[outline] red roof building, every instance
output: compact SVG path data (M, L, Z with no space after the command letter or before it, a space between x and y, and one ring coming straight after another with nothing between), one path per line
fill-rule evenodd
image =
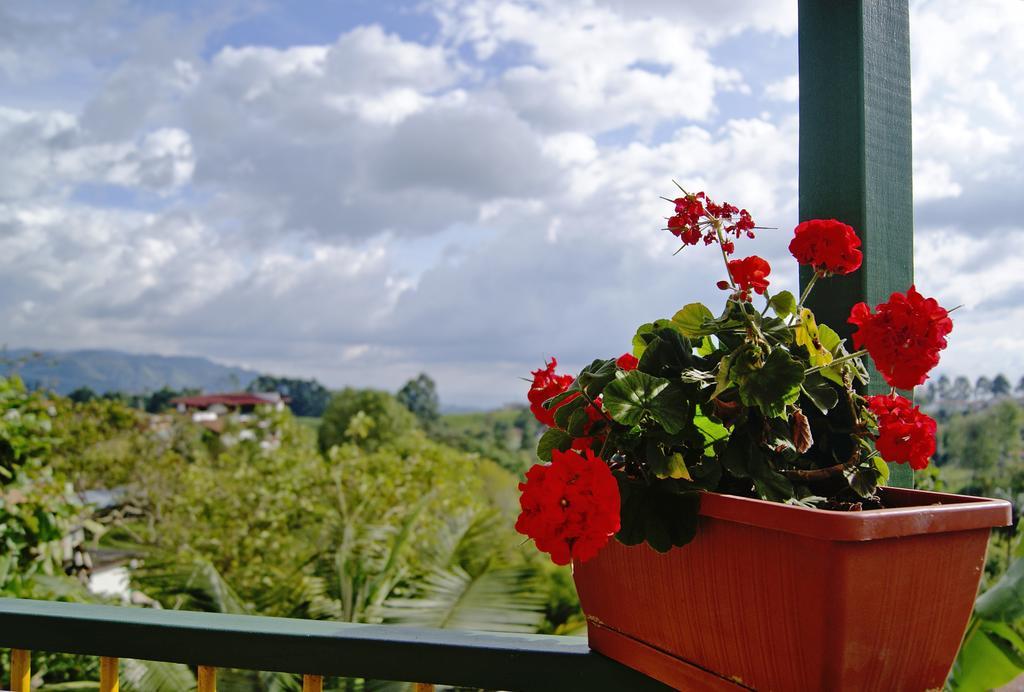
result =
M179 411L184 412L190 410L207 410L213 407L222 407L227 410L235 410L250 411L257 406L264 405L283 406L288 400L276 392L262 392L256 393L242 392L234 393L219 393L179 397L172 399L171 403L177 406Z

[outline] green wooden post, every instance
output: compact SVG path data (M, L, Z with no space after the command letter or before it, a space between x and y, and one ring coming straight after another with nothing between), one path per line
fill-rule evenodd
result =
M873 307L895 291L905 291L913 281L913 225L909 23L908 0L799 0L799 73L800 88L799 219L836 218L852 225L862 238L863 268L850 276L833 278L817 284L809 304L819 318L847 338L852 330L846 321L853 304L863 300ZM890 485L912 487L912 472L906 464L891 466ZM889 390L876 372L869 390L876 393ZM801 285L809 279L809 272L801 272Z

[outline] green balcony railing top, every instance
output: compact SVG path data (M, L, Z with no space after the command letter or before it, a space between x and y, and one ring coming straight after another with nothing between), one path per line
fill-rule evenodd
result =
M12 599L0 599L0 647L173 662L194 665L440 684L510 690L662 690L666 687L589 649L584 638L474 632L360 624Z

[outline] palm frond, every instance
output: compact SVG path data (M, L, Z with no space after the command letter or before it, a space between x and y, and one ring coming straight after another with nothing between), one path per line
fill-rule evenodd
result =
M41 599L80 603L96 602L99 598L90 592L79 579L64 575L56 575L34 574L31 580L34 598Z
M473 576L457 565L448 569L439 569L416 582L410 595L389 597L377 611L384 622L399 624L465 630L478 630L504 632L535 632L543 621L546 596L537 590L533 570L516 568L492 569Z
M261 687L265 692L301 692L302 688L302 676L294 674L280 672L260 671L258 676Z
M121 677L122 689L126 692L179 692L196 689L196 679L188 667L182 664L164 662L129 659L123 659L122 664L122 673Z
M152 556L132 572L133 581L149 595L170 604L171 608L235 614L250 614L251 610L228 583L212 563L199 557L186 564L175 563L172 557Z

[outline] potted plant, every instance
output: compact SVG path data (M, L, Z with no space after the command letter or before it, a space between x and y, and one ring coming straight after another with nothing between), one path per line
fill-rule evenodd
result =
M861 265L860 241L851 226L832 219L806 221L797 226L789 249L800 264L813 267L814 275L799 298L786 291L770 293L770 265L761 257L734 258L736 243L758 231L748 211L683 190L666 227L684 246L712 245L723 261L726 305L718 315L700 303L689 303L672 316L639 326L628 354L594 361L574 377L557 373L555 358L534 373L528 396L534 415L549 428L538 441L539 460L520 485L522 512L515 526L558 564L572 564L592 648L670 684L687 689L841 690L941 688L964 632L981 574L989 528L1010 522L1010 505L1000 501L885 487L891 462L924 469L935 450L935 422L896 391L920 385L936 365L952 326L948 311L912 287L873 309L862 303L851 310L852 348L831 328L817 322L805 303L816 282L856 271ZM891 389L886 395L865 396L867 355Z

